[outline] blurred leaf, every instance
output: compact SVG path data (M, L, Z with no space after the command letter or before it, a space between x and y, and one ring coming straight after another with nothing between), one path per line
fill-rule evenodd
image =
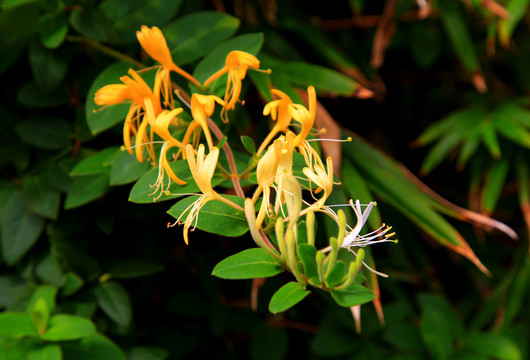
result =
M85 279L91 280L95 280L100 271L99 263L93 258L89 256L66 240L62 240L59 238L52 238L52 252L57 255L61 262L65 264L65 268L73 271Z
M519 360L523 359L517 346L508 338L502 335L481 333L474 333L465 338L461 352L475 354L489 359L493 358L501 360Z
M150 26L161 26L171 19L182 3L182 0L130 0L125 2L118 0L105 0L100 4L100 8L105 14L113 25L114 30L117 34L117 38L111 38L119 43L126 42L134 42L136 39L136 31L139 31L142 25Z
M34 327L40 335L46 331L49 318L50 314L50 310L43 299L39 298L30 314L32 321Z
M425 358L425 348L422 342L419 331L418 327L412 324L408 323L405 323L385 328L384 340L392 344L396 349L403 350L416 353L423 354L423 358Z
M240 20L228 14L214 11L203 11L186 15L178 18L174 21L164 26L163 31L172 55L173 60L176 65L182 65L190 62L210 52L210 50L233 34L239 26Z
M119 283L112 281L109 281L101 284L96 289L96 299L99 306L111 319L119 325L124 327L128 327L132 320L132 310L128 293Z
M419 66L424 69L429 69L436 62L442 51L442 38L439 27L430 25L426 23L412 23L409 32L409 44L411 52Z
M85 106L85 112L87 123L91 131L94 135L113 126L118 123L123 122L129 110L130 104L126 103L115 105L113 105L103 108L95 104L94 100L95 92L106 85L121 83L120 77L125 76L132 64L124 62L118 62L109 66L98 75L92 84L88 92L87 99Z
M131 154L126 151L120 151L114 161L110 171L110 185L122 185L130 183L138 179L150 170L152 166L150 162L146 161L140 163L134 154Z
M4 308L8 306L18 297L22 296L22 294L31 293L33 289L29 287L25 280L15 275L0 275L0 308Z
M453 311L448 305L445 300L432 294L420 294L419 301L422 313L420 329L420 333L428 351L433 358L438 359L451 359L454 351L455 342L462 334L462 328L460 323Z
M68 342L61 345L65 359L86 360L126 360L126 356L119 347L106 337L100 334L94 334L84 338L80 341Z
M276 291L272 297L269 303L269 311L274 314L285 311L287 310L301 301L308 295L310 294L310 291L306 290L302 285L296 282L289 282Z
M54 311L55 307L55 298L57 293L57 289L55 286L45 285L40 285L33 293L30 300L27 306L26 311L30 316L37 308L39 302L43 301L46 306L47 311L48 315Z
M506 3L506 9L509 13L510 17L499 20L498 25L499 39L502 45L506 47L510 44L510 39L517 24L521 21L525 14L529 4L529 0L508 0Z
M61 159L59 162L52 165L47 169L47 174L50 182L53 187L66 194L70 189L73 183L73 179L69 175L69 174L73 167L77 164L78 160L70 157L69 158Z
M241 136L241 141L246 150L251 154L255 154L256 152L256 147L254 142L252 138L247 136Z
M57 51L48 49L42 45L39 41L36 40L29 43L28 52L29 60L34 77L37 84L44 92L48 93L53 90L58 86L65 74L67 69L67 58L62 54Z
M22 187L22 197L25 204L30 210L37 214L46 218L55 220L58 216L60 201L60 195L58 191L54 189L50 183L46 173L42 173L35 176L30 176L25 178Z
M58 344L42 344L42 345L33 349L28 353L27 360L63 360L61 348Z
M483 209L487 214L492 213L495 208L502 190L505 184L510 164L506 157L492 163L491 167L485 175L486 177L484 185L482 189L481 204Z
M108 188L108 174L104 173L104 174L89 176L84 176L75 178L73 185L66 197L64 207L66 209L72 209L86 204L98 198L106 193Z
M331 290L331 294L334 300L341 306L345 307L349 307L363 304L371 301L375 299L375 295L373 292L361 285L356 283L354 283L344 289L340 290Z
M251 33L249 34L241 35L228 40L215 47L210 53L201 60L194 70L193 75L199 82L203 82L216 72L225 66L225 59L229 52L233 50L240 50L255 55L259 52L263 42L263 34L259 33ZM210 88L224 88L219 80L216 80L213 84L220 83L217 85L211 85Z
M35 337L38 336L37 332L34 328L32 324L31 320L28 314L22 313L4 312L0 314L0 335L11 338Z
M65 283L65 277L62 268L54 254L50 252L36 264L35 269L35 273L43 282L57 286L63 286Z
M84 283L82 279L76 274L72 272L69 272L65 274L65 280L63 288L61 290L61 294L64 296L69 296L73 294L79 290L82 286Z
M501 107L495 112L494 117L494 123L496 128L501 135L510 140L521 145L522 147L530 148L530 132L528 129L528 125L521 124L513 114L507 111L506 112L506 107Z
M74 167L70 173L70 176L79 176L94 175L109 172L109 167L105 165L105 161L110 157L113 157L120 152L119 147L109 147L83 159Z
M75 7L70 14L69 21L73 28L83 35L97 41L108 41L115 37L115 31L110 21L104 12L96 6L89 4L85 4L82 6Z
M242 251L223 260L216 265L211 274L224 279L246 279L275 276L283 271L280 260L274 257L264 249L258 248L253 248Z
M458 2L454 1L438 1L437 6L440 12L443 23L457 54L460 58L466 68L471 71L476 71L480 70L480 66L477 57L473 43L463 17L462 10Z
M68 30L68 20L67 16L65 12L60 12L57 14L47 13L42 15L39 20L40 30L40 40L42 44L46 47L50 49L54 49L59 47L63 42L66 37Z
M137 346L132 348L128 353L127 360L164 360L168 358L169 354L167 350L161 348L155 347L149 346L151 347L141 347Z
M201 208L196 225L198 229L223 236L236 237L240 236L248 231L248 225L247 220L243 211L234 209L228 205L219 201L213 200L208 202ZM190 205L197 200L199 196L189 196L176 204L169 209L168 213L176 219L185 219L189 211ZM240 206L244 208L244 199L237 196L227 195L221 195Z
M17 93L17 100L22 104L32 108L44 108L53 107L67 103L70 99L70 95L67 91L66 87L57 87L54 91L47 93L42 91L36 83L32 82L21 87Z
M268 360L270 359L281 360L286 358L288 351L289 339L287 333L283 328L264 325L261 325L255 329L251 335L250 342L250 351L252 360Z
M300 62L286 62L275 70L279 71L296 86L305 88L313 84L317 91L322 92L328 92L343 96L353 96L357 87L357 83L351 78L333 70L321 66Z
M152 275L153 274L161 271L165 268L160 264L136 259L114 258L105 263L102 271L111 278L122 279L135 278Z
M38 117L18 123L15 128L18 135L25 141L30 144L39 148L53 150L64 148L70 143L70 139L71 129L69 124L64 119L52 117Z
M95 334L96 329L93 323L88 319L76 316L63 314L53 316L50 320L49 329L40 337L44 340L49 341L57 341L74 340L88 337L89 336Z
M1 246L3 258L8 265L15 265L35 243L39 237L44 227L44 219L30 211L25 205L20 194L17 193L16 200L12 201L1 224Z

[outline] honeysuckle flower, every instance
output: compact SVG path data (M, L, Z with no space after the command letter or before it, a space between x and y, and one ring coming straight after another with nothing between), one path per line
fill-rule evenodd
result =
M255 193L253 198L253 202L257 201L257 197L261 192L263 193L261 206L256 221L258 228L260 227L266 214L268 214L271 204L270 197L271 193L270 188L274 186L274 183L282 149L282 139L277 139L268 149L258 163L256 172L258 184L258 188Z
M366 222L376 202L370 202L366 207L364 211L362 211L360 202L357 199L355 203L350 199L350 205L353 209L357 218L357 224L346 236L343 241L341 247L345 248L349 248L353 246L358 246L362 247L376 243L385 242L397 242L397 240L388 239L396 234L394 233L387 234L391 227L384 224L381 227L374 231L364 235L359 235L359 234Z
M315 120L316 112L316 94L315 90L313 86L309 86L307 90L308 94L308 108L300 104L293 104L289 105L289 112L293 119L301 124L302 128L300 132L294 141L296 146L300 146L306 139L313 126Z
M213 147L213 143L207 122L207 118L213 115L215 107L215 102L223 106L224 106L225 102L220 98L216 96L212 95L205 95L194 93L191 99L191 111L194 122L200 126L206 138L208 145L210 149ZM190 124L189 128L193 128L195 124Z
M225 103L221 116L226 123L225 117L226 111L234 109L240 95L242 86L242 80L245 78L248 68L259 69L260 61L253 55L242 51L234 50L229 53L226 58L224 67L215 73L206 80L203 85L207 86L224 74L228 73L227 84L224 99Z
M131 154L133 154L131 143L131 133L136 135L136 143L138 146L136 149L137 158L141 163L143 160L143 144L149 142L149 139L144 132L138 137L139 128L142 128L143 123L146 128L148 123L143 121L143 115L145 111L145 98L151 99L154 113L157 114L162 111L159 101L151 89L134 69L129 69L129 76L124 76L120 78L123 84L113 84L107 85L98 90L95 95L94 100L97 105L108 106L130 101L131 105L125 119L123 130L124 148ZM151 157L155 157L152 145L147 147Z
M276 121L275 125L261 145L257 152L258 157L272 139L280 132L286 132L291 122L292 117L289 111L289 107L292 103L292 100L286 94L281 91L273 88L270 92L280 98L278 100L274 100L266 104L263 111L263 115L266 116L270 114L272 120Z
M313 165L313 170L307 167L303 169L303 172L311 182L315 183L319 187L312 193L316 194L323 190L323 194L321 198L313 204L304 210L304 214L310 211L315 211L319 210L323 207L325 202L332 192L334 183L333 178L333 165L332 158L328 157L326 160L327 173L319 157L317 163L318 164Z

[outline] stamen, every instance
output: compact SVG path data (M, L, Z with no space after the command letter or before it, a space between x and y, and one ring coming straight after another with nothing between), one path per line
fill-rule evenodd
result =
M318 141L338 142L351 142L353 138L349 137L346 139L336 139L324 138L306 139L307 142Z

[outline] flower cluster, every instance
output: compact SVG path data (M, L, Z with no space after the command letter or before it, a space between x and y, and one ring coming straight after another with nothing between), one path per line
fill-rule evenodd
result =
M224 136L211 118L218 107L221 121L228 122L228 113L240 103L242 84L248 70L259 70L260 62L253 54L235 50L228 53L224 66L201 83L174 63L165 39L159 28L143 26L136 34L140 44L147 54L159 63L152 89L135 70L129 69L129 75L120 78L122 83L108 85L98 90L95 96L96 104L104 106L127 102L131 104L123 125L124 149L135 155L139 163L147 159L158 168L158 176L154 185L153 200L168 193L171 183L183 185L192 179L180 179L173 170L170 163L179 159L186 160L193 180L202 194L180 215L176 223L184 223L184 241L188 243L188 231L196 226L202 208L210 201L219 201L245 214L251 234L256 243L276 256L293 259L292 243L297 241L296 225L301 217L312 217L314 212L323 212L340 223L342 217L325 204L336 184L333 172L333 160L330 156L323 161L319 153L308 141L315 122L317 103L315 87L307 87L307 105L293 103L290 97L279 89L271 89L273 100L264 106L263 113L274 121L274 126L254 154L254 161L242 175L233 166L228 171L219 165L220 145L211 137L213 131L219 141ZM349 248L388 240L390 227L384 226L367 235L359 235L375 203L369 203L363 212L358 201L351 205L358 219L356 227L341 226L340 247ZM244 209L215 190L211 183L214 175L220 168L227 180L232 180L237 194L246 200ZM171 82L172 73L189 81L198 92L188 95ZM209 87L214 81L226 75L226 90L223 98L208 93ZM255 172L257 187L253 190L242 190L238 179ZM270 235L275 231L278 239L288 239L285 245L271 241ZM223 147L229 162L233 161L230 145L225 143ZM295 156L305 164L299 171L294 170ZM289 265L298 279L297 266ZM304 192L311 194L303 197Z

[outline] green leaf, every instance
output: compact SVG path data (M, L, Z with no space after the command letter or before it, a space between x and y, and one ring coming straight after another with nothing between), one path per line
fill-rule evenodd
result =
M252 33L235 37L222 43L211 51L208 55L204 57L195 69L193 76L201 83L216 72L225 66L225 59L229 52L233 50L240 50L255 55L259 52L263 42L263 34L259 33ZM211 85L210 88L223 88L222 84L223 82L217 80L213 83L218 83L218 85ZM227 84L225 80L223 84Z
M44 47L39 41L35 40L30 42L28 49L29 62L37 85L45 92L48 93L57 87L66 73L67 67L67 57L55 50L52 50Z
M126 103L110 106L103 108L95 104L94 99L95 94L98 90L106 85L113 84L121 84L120 77L125 76L133 64L124 62L117 62L104 69L96 78L89 89L85 106L85 116L90 130L94 135L115 125L118 123L123 122L129 110L130 104Z
M240 20L228 14L215 11L204 11L197 12L180 17L162 28L165 36L175 64L182 65L190 62L208 53L213 48L233 34L239 26Z
M58 215L60 202L60 194L50 183L47 173L41 173L41 174L24 178L22 186L22 197L24 202L29 209L37 214L46 218L56 220Z
M352 96L357 88L357 82L351 78L336 71L324 67L303 62L289 62L277 67L276 70L282 71L280 72L295 85L306 89L310 85L314 85L315 89L320 92L328 92L344 96Z
M320 281L318 277L318 273L316 259L316 255L317 251L315 247L311 245L307 244L300 244L297 248L299 258L303 265L304 274L307 278L311 280L311 282L318 285Z
M69 296L73 294L79 290L82 286L84 283L82 278L81 278L76 274L72 272L69 272L65 274L65 281L64 286L61 290L61 294L64 296Z
M36 303L30 315L34 327L40 335L46 331L49 318L50 314L50 311L44 299L40 298Z
M27 360L63 360L61 348L58 344L42 344L42 346L35 348L28 353Z
M132 348L128 353L127 360L166 360L169 356L169 352L166 350L161 348L149 346L150 347L141 347L137 346Z
M29 315L24 313L5 312L0 314L0 335L5 337L12 338L34 337L38 336L37 332L33 326L31 319Z
M99 285L96 289L96 299L99 306L114 322L123 327L129 326L132 320L132 311L129 296L127 292L119 283L113 281L109 281Z
M248 231L248 224L243 210L236 210L230 206L217 200L213 200L208 202L202 207L198 216L197 228L209 232L224 236L235 237L241 236ZM189 211L190 205L198 199L198 196L190 196L180 201L169 209L168 213L176 219L177 219L184 213L181 219L185 219ZM225 195L221 195L238 205L244 208L244 199L237 196Z
M254 142L252 138L248 136L241 136L241 141L246 150L251 154L255 154L256 152L256 147Z
M325 281L328 286L332 288L335 286L339 285L344 279L346 275L348 270L344 262L340 261L337 261L333 266L333 267L327 276L326 275Z
M334 300L341 306L345 307L349 307L363 304L371 301L375 299L375 295L373 292L359 284L354 283L344 289L340 290L331 290L331 294Z
M131 154L126 151L120 151L114 161L111 168L110 175L110 185L122 185L130 183L138 179L151 169L152 165L147 161L139 162L134 154Z
M164 266L160 264L136 259L114 258L105 263L103 269L104 273L110 277L110 278L123 279L135 278L147 276L154 274L163 270Z
M274 314L285 311L298 303L303 300L306 296L310 294L310 291L306 290L302 285L296 282L289 282L276 291L272 297L269 303L269 311Z
M67 91L67 87L59 87L48 93L41 90L39 86L34 82L30 82L20 88L17 94L17 100L22 104L32 108L46 108L53 107L67 103L70 99L70 95Z
M46 285L40 285L34 292L25 311L30 315L34 327L40 335L46 331L49 318L55 307L55 298L57 291L57 287Z
M109 172L109 167L105 165L106 160L111 157L115 157L120 151L119 147L110 147L105 149L91 155L80 161L70 172L70 176L79 176L94 175Z
M38 117L31 120L21 121L15 128L18 135L26 142L39 148L53 150L64 148L66 146L70 143L70 139L71 129L69 124L64 119L52 117Z
M462 328L457 317L444 299L431 294L420 294L419 300L422 313L420 329L420 333L428 351L434 359L451 359L454 349L454 341L461 336Z
M527 148L530 148L530 132L525 125L518 121L514 116L512 112L507 111L507 107L501 107L495 112L494 117L494 124L498 132L506 138Z
M486 357L489 359L510 360L519 360L523 359L521 352L515 343L510 339L504 336L496 334L478 333L473 333L464 339L462 351Z
M529 4L529 0L510 0L506 2L506 9L510 15L508 18L499 19L498 29L499 39L502 44L507 47L509 45L510 39L514 30L517 25L522 19L527 12L527 9Z
M114 28L104 12L94 5L85 4L77 7L76 6L70 14L69 21L73 28L83 35L97 41L107 41L115 37Z
M264 249L258 248L251 248L243 251L227 258L218 263L213 269L212 274L218 277L226 279L248 279L274 276L282 272L281 261L270 254Z
M126 360L126 356L119 347L106 337L100 334L94 334L84 338L78 342L71 342L60 344L64 355L64 359L87 360Z
M44 227L44 219L30 211L24 204L21 196L17 193L15 201L12 201L2 222L1 231L1 246L3 258L8 265L15 265L35 243L39 237Z
M182 0L131 0L127 1L115 0L105 0L99 6L113 24L114 29L118 37L112 39L118 42L135 42L136 38L136 31L139 31L142 25L153 26L161 26L171 19L182 3Z
M280 327L276 327L264 324L256 328L251 335L250 342L250 352L252 360L286 359L287 354L288 352L289 338L286 330Z
M464 21L461 8L458 2L452 1L440 1L436 3L440 12L445 28L457 54L467 69L471 71L476 71L481 69L475 51L474 45Z
M72 209L86 204L98 198L106 193L108 189L108 173L98 175L78 177L74 181L72 187L66 197L64 205L65 209Z
M68 20L67 16L65 12L60 12L56 14L48 13L42 15L39 20L40 28L40 40L42 44L46 47L50 49L54 49L59 47L63 42L65 38L68 31Z
M505 184L510 164L507 158L502 158L502 159L495 161L487 172L485 182L481 192L481 204L483 209L487 214L491 214L495 208L503 188Z
M65 277L61 266L58 260L54 254L50 252L38 262L35 268L35 273L43 282L51 284L60 287L64 285L65 281Z
M76 316L63 314L53 316L50 320L49 328L40 338L47 341L61 341L81 339L89 336L95 334L96 329L93 323L88 319Z

